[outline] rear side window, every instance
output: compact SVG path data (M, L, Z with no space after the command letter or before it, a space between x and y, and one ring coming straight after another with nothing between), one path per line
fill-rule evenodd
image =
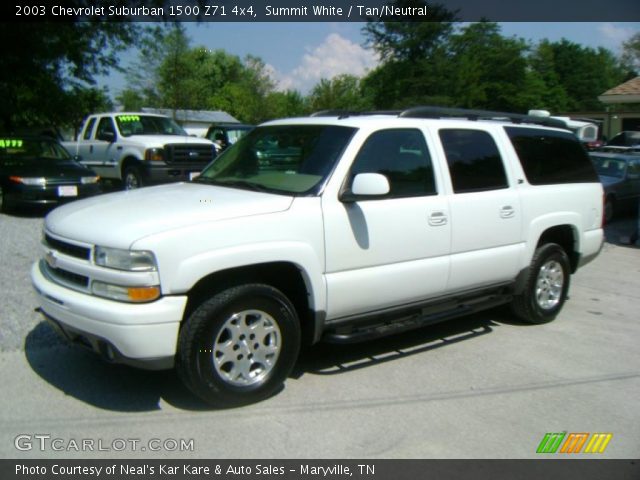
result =
M441 129L439 134L446 156L454 191L456 193L462 193L493 190L507 188L508 183L503 163L497 147L491 135L485 131L466 129Z
M504 127L517 153L528 181L531 185L543 185L565 183L583 183L598 182L599 180L594 168L586 152L574 135L568 132L564 132L521 127Z

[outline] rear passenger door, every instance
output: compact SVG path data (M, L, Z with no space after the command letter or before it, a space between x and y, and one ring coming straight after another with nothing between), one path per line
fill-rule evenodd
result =
M451 223L451 268L448 290L466 290L513 280L517 273L517 267L523 247L522 238L522 218L519 196L516 189L510 184L502 153L490 132L479 129L446 128L438 130L438 134L447 163L451 181L452 193L450 197Z

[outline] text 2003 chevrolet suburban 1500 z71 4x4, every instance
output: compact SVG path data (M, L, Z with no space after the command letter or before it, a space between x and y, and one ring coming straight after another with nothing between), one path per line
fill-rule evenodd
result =
M573 133L527 122L554 123L548 119L421 107L395 114L337 115L332 112L306 118L274 121L261 125L231 147L192 182L114 193L56 209L46 217L43 245L45 257L32 268L32 279L45 315L67 339L89 346L108 360L152 368L176 367L185 384L204 400L217 405L237 405L264 399L280 387L293 367L301 345L323 339L346 342L407 329L510 302L516 315L528 322L540 323L552 320L564 305L571 273L597 255L602 247L603 190L591 163ZM263 151L287 151L277 163L261 161Z
M214 144L206 139L191 137L169 117L144 113L127 113L123 112L91 115L86 119L76 142L63 142L64 146L78 157L79 161L92 169L104 179L122 180L125 189L133 189L141 186L190 180L202 170L216 156Z

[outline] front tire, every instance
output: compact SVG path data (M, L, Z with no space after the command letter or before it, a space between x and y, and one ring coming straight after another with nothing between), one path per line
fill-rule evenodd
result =
M131 190L143 187L143 182L141 173L139 168L135 166L129 166L124 169L123 175L123 185L125 190Z
M271 286L259 284L247 284L225 290L203 303L189 316L180 333L176 366L179 376L188 388L205 402L217 407L232 407L256 402L267 398L280 389L296 362L300 347L300 325L293 305L281 292Z
M519 318L528 323L539 324L550 322L555 318L562 308L566 298L570 282L570 265L568 257L563 248L553 242L539 247L534 254L525 282L524 288L521 294L515 296L512 305L512 309Z

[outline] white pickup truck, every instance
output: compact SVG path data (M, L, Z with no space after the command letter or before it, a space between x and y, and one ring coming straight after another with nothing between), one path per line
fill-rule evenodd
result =
M276 392L290 373L302 344L320 341L353 342L414 328L510 302L515 315L529 323L549 322L559 314L567 296L571 274L598 255L602 245L603 188L588 157L575 135L556 120L496 113L422 107L395 113L357 115L329 112L319 116L275 121L258 126L226 151L191 182L114 193L61 207L46 216L42 259L33 266L32 278L44 315L69 341L91 348L108 360L151 368L176 367L185 384L203 399L217 405L236 405L260 400Z
M190 137L181 127L168 117L152 114L124 112L120 113L104 113L88 116L76 142L62 142L68 151L77 156L81 163L91 168L103 178L122 181L126 190L148 185L176 182L194 178L215 156L214 144L206 139Z

